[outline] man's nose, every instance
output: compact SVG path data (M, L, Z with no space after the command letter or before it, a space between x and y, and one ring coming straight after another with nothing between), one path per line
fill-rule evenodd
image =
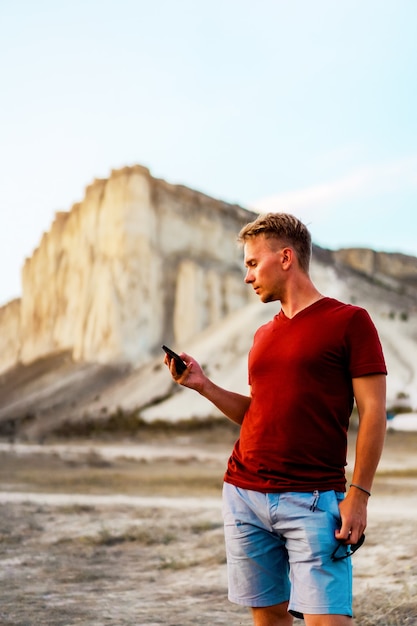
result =
M246 275L244 279L245 283L249 283L253 282L253 276L251 272L250 268L248 268L246 274Z

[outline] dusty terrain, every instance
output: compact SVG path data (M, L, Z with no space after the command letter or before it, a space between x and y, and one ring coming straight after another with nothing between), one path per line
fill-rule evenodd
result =
M228 603L220 499L223 470L236 433L228 429L211 429L176 436L160 434L145 439L110 441L49 442L36 446L2 443L0 447L1 462L0 493L0 565L1 589L0 624L25 626L46 625L56 626L145 625L193 626L198 625L251 625L247 610ZM366 544L355 555L355 609L357 626L394 626L417 625L417 459L416 455L417 433L388 433L385 452L370 501Z

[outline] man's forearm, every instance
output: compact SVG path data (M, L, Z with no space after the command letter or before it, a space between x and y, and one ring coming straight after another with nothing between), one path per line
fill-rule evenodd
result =
M360 486L370 492L371 490L373 481L382 452L384 443L386 428L386 418L385 413L379 415L375 415L361 419L357 436L356 447L356 455L352 483Z
M211 402L227 417L232 421L240 425L242 424L244 416L251 402L251 397L235 393L224 389L215 384L211 380L207 379L203 387L197 391Z
M371 375L360 378L353 379L353 387L359 415L359 426L356 444L356 455L352 483L359 485L370 492L374 477L382 452L386 429L386 379L384 375Z

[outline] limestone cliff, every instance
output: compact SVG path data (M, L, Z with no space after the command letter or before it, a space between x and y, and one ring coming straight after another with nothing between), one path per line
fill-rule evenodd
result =
M69 421L75 430L91 423L115 424L121 415L147 421L210 418L220 413L201 397L173 384L163 364L161 342L194 354L217 384L247 394L247 356L255 330L278 310L279 302L262 305L243 280L242 252L236 242L237 231L255 214L192 190L154 179L146 168L137 166L113 172L107 180L96 180L86 191L85 198L67 213L59 213L22 271L22 297L0 308L0 436L41 439L51 433L65 432ZM417 407L417 258L359 249L332 251L313 246L312 279L323 294L366 307L377 324L388 366L388 407L398 407L399 398L412 408Z
M410 288L414 291L417 287L417 258L406 254L380 252L364 248L348 248L339 250L332 252L335 263L345 265L372 278L388 285L400 281L404 289Z
M0 372L11 368L19 361L21 344L21 299L15 299L6 305L0 308Z
M172 185L152 177L146 167L136 166L112 172L108 179L95 181L87 188L85 198L67 213L58 213L49 232L45 233L38 247L24 265L22 275L22 297L0 309L0 373L19 363L26 364L46 355L65 351L70 353L75 361L139 364L145 362L163 342L179 346L187 339L246 303L250 296L242 280L241 252L236 244L236 233L253 215L240 207L219 201L185 187Z

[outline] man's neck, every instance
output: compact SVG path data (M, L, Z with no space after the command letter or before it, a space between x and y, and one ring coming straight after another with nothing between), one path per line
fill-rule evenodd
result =
M286 297L281 300L281 307L287 318L291 319L301 311L318 301L324 298L324 297L309 280L308 282L303 285L298 285L296 289L289 289Z

